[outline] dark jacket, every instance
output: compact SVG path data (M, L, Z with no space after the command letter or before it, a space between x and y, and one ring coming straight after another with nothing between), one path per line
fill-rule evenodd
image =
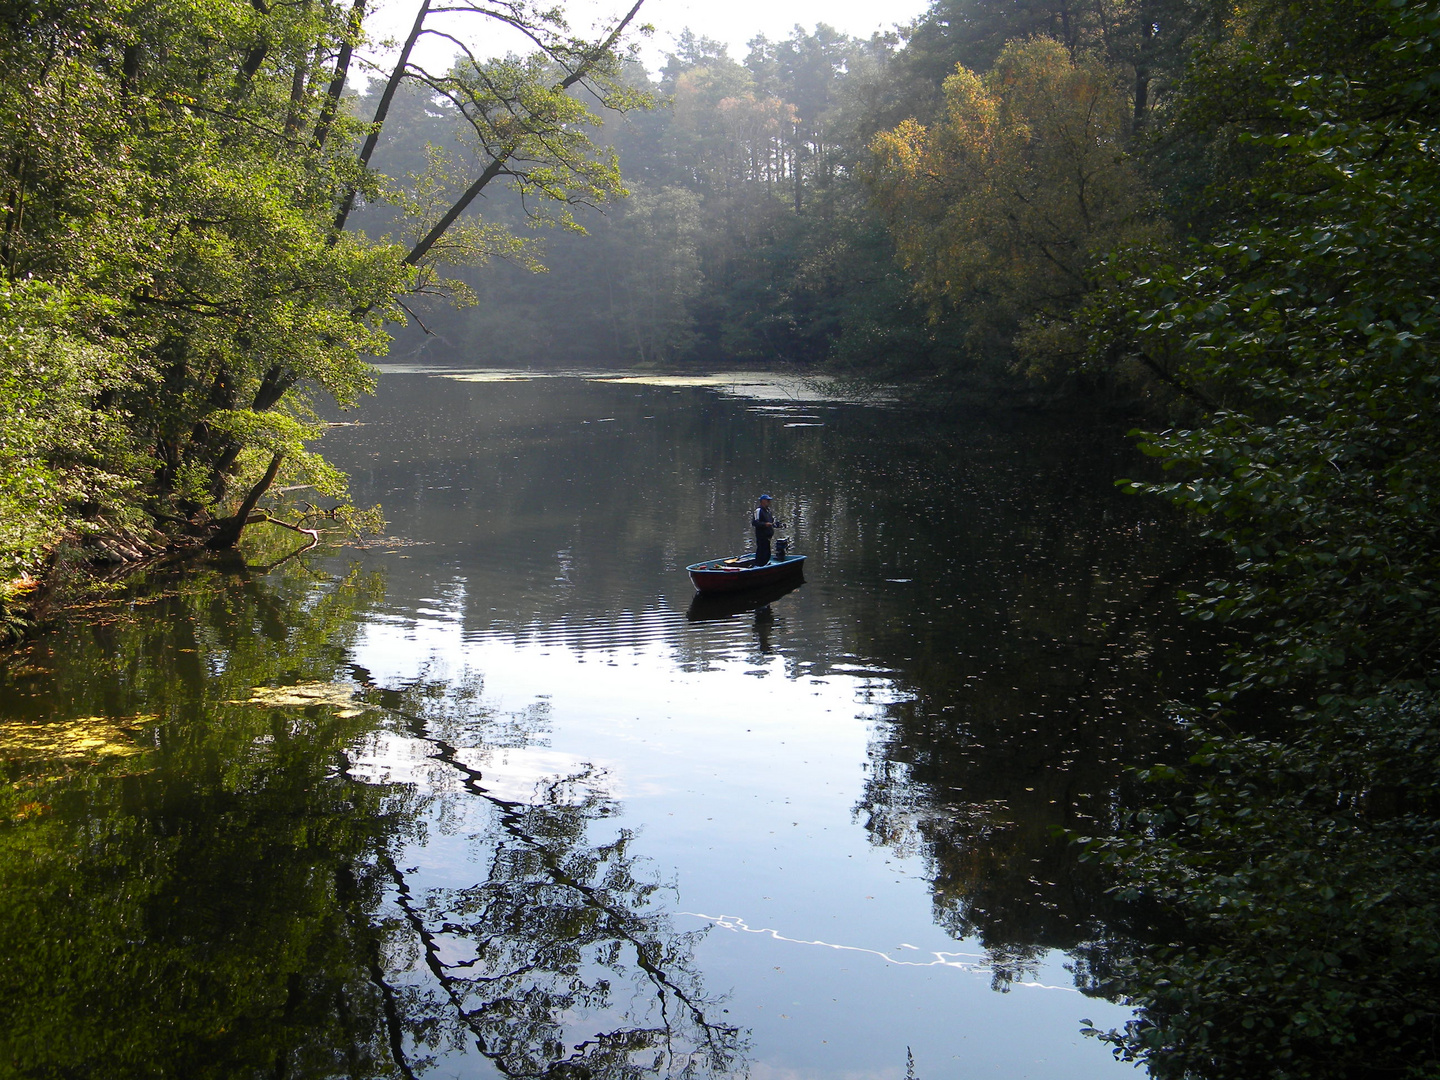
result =
M769 539L773 536L775 529L775 519L771 510L762 506L758 506L753 514L752 523L757 539Z

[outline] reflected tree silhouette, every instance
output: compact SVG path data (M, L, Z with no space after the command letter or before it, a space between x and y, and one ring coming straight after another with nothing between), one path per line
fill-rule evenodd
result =
M913 610L951 629L953 649L918 648L907 628L912 612L865 612L856 628L857 654L882 660L894 671L901 700L888 706L871 744L865 791L856 808L873 842L926 860L936 922L955 938L977 938L988 955L995 987L1001 990L1030 977L1050 949L1069 951L1079 987L1096 990L1091 961L1109 954L1130 932L1130 915L1107 896L1108 881L1068 842L1067 833L1103 834L1115 825L1128 788L1127 769L1179 737L1164 703L1205 685L1220 647L1212 634L1181 622L1173 598L1180 585L1205 567L1195 548L1148 516L1150 508L1106 497L1075 498L1076 491L1110 479L1078 455L1055 457L1069 464L1060 473L1035 470L1023 503L1006 506L1016 483L977 467L956 472L976 493L987 541L956 552L950 589L913 590ZM1006 468L1026 463L1015 453Z
M656 595L688 592L680 566L739 540L729 508L749 505L751 482L733 461L761 461L782 491L813 581L799 597L692 597L685 624L727 620L734 633L686 633L653 625L685 672L736 662L773 670L779 659L788 679L872 670L883 693L902 696L878 725L859 814L874 841L927 858L936 921L955 937L978 938L990 952L998 987L1022 978L1053 947L1088 956L1126 930L1103 885L1058 833L1104 835L1114 823L1128 765L1151 756L1176 735L1159 704L1213 671L1198 629L1181 622L1172 597L1204 555L1167 508L1125 496L1113 481L1146 468L1111 423L1059 423L1054 416L983 416L958 406L932 410L839 407L825 410L824 426L792 429L761 422L744 405L691 395L683 408L658 406L654 397L564 378L463 394L398 374L366 412L371 426L336 433L351 444L362 500L431 487L447 494L417 501L417 531L467 546L484 514L483 557L456 562L457 615L473 633L556 642L576 649L625 648L642 638L619 612L657 612ZM432 568L414 560L391 578L421 605L434 591ZM667 509L666 529L658 533L644 516L615 514L637 490ZM599 411L615 420L601 431L585 422ZM563 589L548 555L564 551ZM669 567L666 577L643 575L637 566ZM774 622L755 611L773 599Z
M591 822L615 816L619 808L600 786L603 777L594 770L538 781L532 801L505 799L487 788L482 771L467 763L455 745L430 733L425 718L396 710L408 735L429 745L431 759L453 771L465 796L481 800L490 811L488 828L471 839L474 853L485 852L489 875L471 887L416 890L391 856L382 861L421 962L436 984L427 1019L436 1020L438 1003L447 1014L438 1024L453 1047L466 1038L504 1075L514 1077L695 1077L728 1074L744 1050L741 1029L710 1019L720 1004L707 998L693 965L693 948L705 931L677 932L654 899L661 887L638 869L631 833L623 829L610 841L591 845L586 839ZM602 1027L571 1044L578 1012Z
M1109 878L1098 866L1084 861L1068 837L1075 831L1101 829L1114 820L1131 784L1126 767L1141 748L1170 736L1167 724L1146 723L1062 700L1045 709L1036 700L1013 721L1005 711L965 707L954 698L939 694L906 700L888 708L891 723L879 728L870 750L871 768L857 809L873 843L925 860L935 922L956 939L976 938L986 953L994 988L1002 991L1031 977L1050 949L1069 952L1078 988L1098 993L1101 981L1090 970L1128 938L1134 913L1108 895ZM1100 698L1107 696L1109 679L1124 679L1124 667L1107 675Z
M694 933L677 933L630 834L590 836L619 809L596 774L548 778L528 800L504 799L489 789L456 743L520 745L545 725L544 710L498 717L485 710L474 674L393 691L376 688L349 660L356 627L384 592L379 575L319 575L296 559L267 577L190 568L134 587L104 618L44 635L0 671L2 730L33 736L72 718L109 719L105 747L130 739L124 754L84 761L45 750L68 742L19 737L0 743L0 995L8 1010L0 1031L0 1072L8 1076L138 1078L416 1077L455 1070L457 1055L483 1054L503 1076L571 1078L703 1077L741 1068L743 1033L710 1017L718 1011L693 968ZM353 768L356 750L385 735L414 741L455 784L359 778ZM456 821L477 824L463 839L475 877L459 888L418 881L404 854Z
M411 528L438 543L435 559L388 560L385 577L315 575L306 556L221 580L192 573L131 596L97 624L36 642L21 663L0 671L0 719L157 717L139 730L149 755L86 770L57 766L0 795L0 943L0 995L17 1002L0 1056L19 1076L423 1076L475 1068L520 1077L703 1076L743 1070L746 1042L700 983L692 961L696 939L666 921L666 899L598 774L554 775L522 796L486 763L498 748L535 747L549 722L545 700L506 715L488 709L479 674L434 675L391 689L354 664L357 628L368 617L391 626L441 599L461 629L582 650L666 643L685 672L734 661L784 665L787 679L869 670L887 697L859 813L874 842L925 857L937 923L987 948L998 988L1025 977L1049 948L1070 950L1080 984L1092 988L1124 923L1057 830L1104 834L1123 801L1124 770L1171 734L1148 704L1165 696L1196 645L1153 600L1171 594L1191 552L1169 538L1158 510L1118 496L1110 482L1124 464L1109 440L1017 420L1008 428L836 411L824 426L781 437L736 406L661 411L614 388L601 401L616 421L592 439L595 392L563 381L539 397L424 393L398 375L393 397L372 410L398 441L393 452L357 460L357 491L416 493ZM692 601L686 624L666 597L686 589L677 552L712 549L719 507L747 504L752 488L732 475L737 448L770 462L804 511L805 540L826 575L763 615ZM613 509L652 486L675 520L668 536ZM366 764L366 745L399 741L420 770L395 780ZM333 686L307 706L257 703L254 687ZM412 854L438 834L451 850L444 874ZM695 621L733 619L735 634L688 633ZM375 427L338 430L337 438L374 438Z

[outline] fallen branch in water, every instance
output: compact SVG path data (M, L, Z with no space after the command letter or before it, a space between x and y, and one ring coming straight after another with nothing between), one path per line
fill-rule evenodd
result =
M253 512L246 518L245 525L264 523L273 524L311 537L309 543L299 551L307 550L319 544L319 535L318 530L303 527L273 516L268 510L261 509Z
M267 510L262 509L253 512L247 517L245 525L264 523L274 524L286 529L307 535L310 539L308 543L273 562L262 566L251 565L247 568L267 574L277 568L316 546L319 542L319 534L317 530L311 529L276 518Z

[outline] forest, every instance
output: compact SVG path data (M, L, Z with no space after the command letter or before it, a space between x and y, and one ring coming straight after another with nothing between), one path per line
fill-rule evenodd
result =
M1159 1078L1440 1076L1440 373L1435 354L1440 320L1440 5L1412 0L1096 0L937 0L915 24L863 41L820 26L778 42L756 37L744 58L687 33L658 74L646 72L629 45L645 14L636 4L593 41L519 0L470 10L519 30L532 49L492 59L463 51L444 73L409 62L427 0L392 72L360 73L366 2L7 0L0 25L0 634L20 636L55 583L85 566L123 564L182 547L232 547L246 528L285 521L272 492L307 485L358 522L341 477L313 447L323 409L373 390L372 357L495 365L787 366L894 384L943 408L1094 410L1132 427L1158 470L1129 487L1184 509L1218 567L1185 596L1193 618L1228 623L1237 640L1209 698L1180 704L1191 744L1185 758L1150 765L1105 834L1077 838L1132 911L1136 947L1100 972L1100 990L1140 1009L1125 1030L1092 1032Z

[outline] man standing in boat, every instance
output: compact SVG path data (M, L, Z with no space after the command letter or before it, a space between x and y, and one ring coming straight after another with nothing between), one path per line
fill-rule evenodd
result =
M755 566L767 565L771 559L771 543L777 522L770 508L771 498L768 494L763 494L757 500L758 504L752 517L752 524L755 534L756 545Z

